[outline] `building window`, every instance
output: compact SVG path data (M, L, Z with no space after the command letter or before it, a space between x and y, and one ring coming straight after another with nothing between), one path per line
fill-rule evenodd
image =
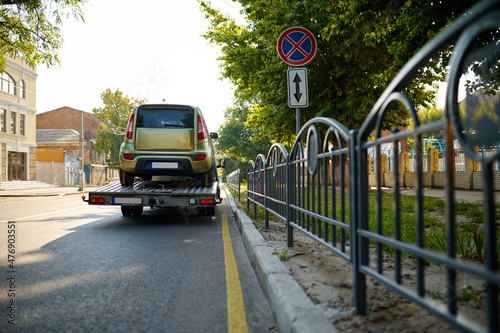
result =
M4 72L1 74L0 81L0 90L8 93L14 95L16 95L16 89L15 82L11 76L8 73Z
M26 98L26 88L24 79L20 79L19 85L20 87L20 97L24 99Z
M6 117L7 111L4 109L0 109L0 132L6 132Z
M11 112L10 123L10 133L12 134L16 134L16 114L15 112Z
M19 129L20 135L25 135L25 115L21 114L20 117L19 124L20 128Z

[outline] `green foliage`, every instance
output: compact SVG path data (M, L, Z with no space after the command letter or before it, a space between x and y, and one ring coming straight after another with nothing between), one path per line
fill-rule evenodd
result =
M4 70L6 56L23 58L27 64L33 67L40 63L44 63L48 66L56 65L59 61L57 52L63 42L60 33L60 26L63 18L71 15L77 19L83 20L83 15L81 10L81 6L87 0L52 0L48 1L30 0L20 0L16 1L0 1L0 72Z
M289 248L288 248L281 253L277 251L275 251L271 254L276 255L278 255L280 259L280 260L285 261L289 259L291 257L289 256L288 255Z
M477 38L470 48L470 52L474 54L474 58L467 69L470 73L474 73L474 76L467 78L465 84L467 92L471 95L480 90L485 95L495 96L498 92L500 88L500 54L496 51L498 47L498 41L500 37L500 31L496 28L492 30L484 32Z
M241 161L233 159L229 155L223 154L224 155L220 155L220 159L224 159L225 160L225 164L224 168L220 169L219 168L221 177L222 176L221 180L225 182L227 182L226 177L231 173L237 169L239 169L242 171L246 168L242 165ZM242 175L241 175L242 180L247 178Z
M241 200L239 201L237 200L238 196L238 193L234 190L228 186L226 187L231 193L237 204L238 208L243 209L243 208L241 205L242 202L246 202L245 203L244 205L246 209L247 191L247 185L246 183L242 183L241 185L240 183L240 196ZM246 211L244 211L248 214L250 212Z
M468 141L473 145L490 147L489 146L496 147L500 139L499 129L500 127L500 96L495 94L487 94L480 93L468 96L464 103L460 103L459 108L459 113L463 128L463 132L467 138Z
M472 233L460 233L457 238L457 252L460 257L469 259L473 260L477 260L484 263L485 255L485 249L484 232L478 232L476 231Z
M246 173L248 161L252 160L260 153L265 153L271 144L270 140L264 135L259 135L260 130L254 129L245 125L249 112L249 107L245 105L237 105L231 108L228 108L225 112L225 122L219 129L219 138L216 143L216 147L226 158L226 166L223 170L223 175L226 175L239 168L242 173L241 175L242 179L246 179Z
M418 119L421 125L429 124L438 121L443 120L445 114L443 109L432 106L434 107L426 108L422 107L418 109ZM435 139L440 140L444 139L444 134L443 130L439 130L434 132L428 132L423 135L423 138ZM413 123L412 125L411 127L413 127Z
M426 239L427 247L435 251L443 253L446 253L447 247L446 237L445 237L444 233L444 229L441 230L437 229L432 229L428 231L427 231L425 237L426 235Z
M444 211L445 207L445 201L439 198L428 196L424 197L423 198L423 209L427 211Z
M423 124L428 124L444 119L444 110L441 108L432 107L430 108L420 108L418 111L418 118L420 122L421 126Z
M107 164L112 168L116 169L120 166L118 161L119 153L119 149L123 139L130 114L134 107L137 105L145 103L145 100L130 98L122 93L119 89L113 92L109 89L107 89L101 93L101 97L104 107L100 108L93 108L94 117L101 122L98 128L98 133L95 145L96 152L108 154L109 158Z
M308 66L310 106L301 110L302 123L316 116L326 116L338 120L348 128L359 128L373 105L387 85L407 61L428 41L457 15L471 5L471 1L438 2L418 1L394 2L366 0L346 1L322 0L291 1L251 0L239 0L246 21L246 25L237 25L235 21L212 8L208 2L199 0L202 10L211 23L204 37L212 44L221 46L222 53L220 57L223 78L229 79L236 87L235 95L237 99L250 105L247 125L260 130L256 136L269 136L274 140L286 144L293 141L295 130L295 113L287 107L286 64L277 56L276 45L279 35L286 29L293 26L303 26L317 36L318 49L316 57ZM427 63L427 68L418 72L405 92L419 106L430 106L436 94L433 83L444 77L444 64L450 52L446 51ZM384 121L384 126L388 128L404 124L407 118L406 111L395 105Z

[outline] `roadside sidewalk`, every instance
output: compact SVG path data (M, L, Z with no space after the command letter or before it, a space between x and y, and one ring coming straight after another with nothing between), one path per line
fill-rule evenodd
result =
M479 203L483 203L483 195L484 195L482 190L467 190L455 189L454 191L455 201L460 202ZM443 188L423 188L423 196L428 196L440 198L444 200L446 199L446 190ZM415 195L415 188L400 188L400 194L405 195ZM495 199L495 203L500 203L500 192L496 191L494 193ZM389 193L393 193L395 189L391 188L382 187L382 191ZM371 187L372 190L376 188Z
M0 191L0 197L42 197L55 196L78 195L86 195L91 190L97 188L97 186L84 186L83 191L79 191L79 186L59 186L57 187L31 188L32 189L5 190Z

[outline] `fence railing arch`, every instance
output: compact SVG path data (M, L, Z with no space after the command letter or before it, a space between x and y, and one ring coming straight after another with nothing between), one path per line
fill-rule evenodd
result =
M265 204L265 225L267 229L269 225L269 212L271 212L277 217L283 221L286 221L286 210L288 173L287 167L288 163L288 152L284 146L280 143L276 143L271 146L268 152L265 170L266 174L266 188L268 201Z

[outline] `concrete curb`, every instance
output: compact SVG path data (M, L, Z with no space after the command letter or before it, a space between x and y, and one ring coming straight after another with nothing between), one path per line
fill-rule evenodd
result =
M242 210L238 209L231 194L224 186L228 203L234 216L241 233L245 248L263 289L267 296L271 307L280 330L283 333L291 332L298 333L315 332L336 333L336 330L327 318L322 310L315 306L300 286L293 278L277 256L272 254L272 250L267 244L260 233L255 227L252 221Z

